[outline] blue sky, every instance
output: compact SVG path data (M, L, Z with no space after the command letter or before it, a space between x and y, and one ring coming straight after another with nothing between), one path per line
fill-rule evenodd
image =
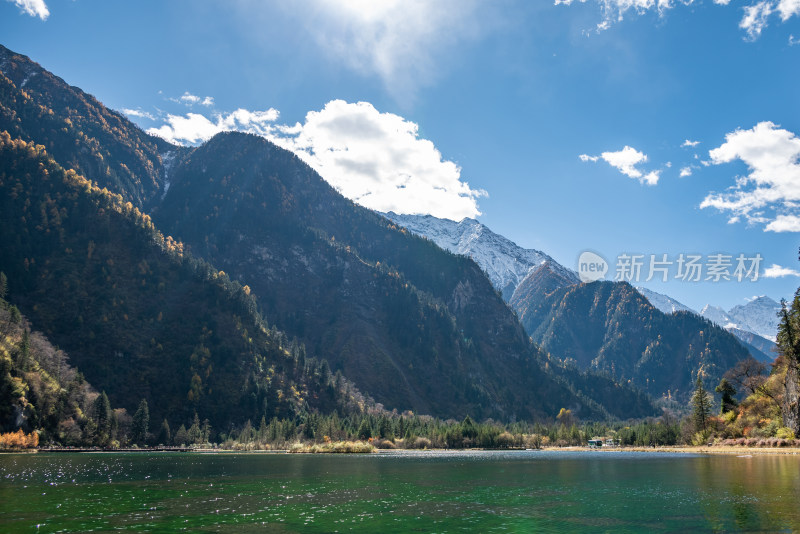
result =
M677 265L672 263L669 282L644 284L698 309L708 302L728 308L753 296L790 297L800 283L797 255L800 238L800 0L535 0L404 2L304 0L293 2L225 1L114 2L82 0L0 0L0 43L31 58L149 130L180 143L197 143L225 128L257 132L298 153L345 195L376 209L428 213L456 219L470 215L523 246L542 250L573 269L582 250L595 250L614 266L620 253L644 255L643 283L651 254L674 262L681 254L732 256L732 273L737 255L762 256L759 281L693 282L676 280Z

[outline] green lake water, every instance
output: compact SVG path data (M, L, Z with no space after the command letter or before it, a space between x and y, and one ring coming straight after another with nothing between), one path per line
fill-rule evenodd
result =
M0 532L103 532L117 530L161 532L622 532L800 531L800 456L712 456L654 453L516 451L512 452L404 453L361 455L215 454L166 453L74 454L0 454Z

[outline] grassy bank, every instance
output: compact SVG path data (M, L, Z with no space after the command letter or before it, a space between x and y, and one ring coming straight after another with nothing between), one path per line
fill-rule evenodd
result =
M291 453L328 453L351 454L373 453L376 449L371 443L362 441L338 441L331 442L307 444L298 442L291 445L287 452Z

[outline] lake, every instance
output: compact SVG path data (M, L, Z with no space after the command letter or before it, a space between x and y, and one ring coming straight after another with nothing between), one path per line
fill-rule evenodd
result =
M800 529L800 456L736 456L622 452L513 451L509 452L427 452L360 455L318 455L207 453L0 454L0 532L174 531L245 532L563 532L791 531Z

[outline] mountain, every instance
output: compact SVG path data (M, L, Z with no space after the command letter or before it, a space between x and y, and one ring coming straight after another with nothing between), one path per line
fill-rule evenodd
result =
M506 301L511 302L515 291L529 275L541 277L532 273L540 266L548 262L550 269L557 272L560 286L581 283L575 272L562 266L544 252L520 247L508 239L494 232L476 220L469 218L456 222L427 215L403 215L390 212L383 215L396 223L415 233L431 240L441 247L454 253L471 257L485 272ZM773 341L777 332L777 315L780 305L768 297L753 298L747 305L736 306L728 312L708 304L699 314L720 325L742 333L740 337L745 342L751 333ZM636 287L656 308L667 314L679 311L697 312L667 295L655 292L643 287ZM525 292L528 297L518 296L512 306L519 313L524 314L522 302L529 300L530 296L536 293L528 288ZM535 280L531 280L534 286L539 283Z
M495 288L502 293L504 300L509 301L515 289L533 269L547 263L563 277L577 283L579 279L574 272L562 266L546 254L538 250L522 248L506 238L493 232L486 226L474 219L466 218L459 222L438 218L428 215L402 215L391 212L383 215L414 233L429 239L442 248L453 253L471 257L488 276Z
M755 333L774 342L776 339L779 320L778 313L781 309L781 305L777 302L770 298L765 296L759 296L742 305L733 306L727 313L736 324L737 328Z
M527 333L532 331L528 328L535 324L535 319L531 319L531 314L535 311L542 300L548 297L559 289L577 284L573 273L565 273L563 269L553 268L553 263L547 261L530 272L516 288L509 302L510 307L515 310Z
M755 306L748 308L737 306L736 308L740 320L735 319L721 308L707 304L699 314L692 309L666 295L649 290L643 287L636 288L652 304L664 313L669 314L679 311L685 311L699 315L724 328L739 339L750 352L753 357L768 364L774 361L776 347L775 342L747 329L743 323L758 325L766 330L769 326L762 323L773 311L773 307L768 304L771 299L762 297L762 301ZM739 328L739 324L743 324L743 328ZM777 322L774 329L777 330Z
M448 417L538 418L552 416L562 404L574 401L573 394L546 374L519 323L473 260L444 251L433 243L403 230L388 220L344 198L296 156L262 138L240 133L219 134L193 152L171 170L172 185L153 215L156 224L184 242L196 253L250 287L258 299L266 318L299 339L386 407Z
M92 431L88 415L92 413L93 402L98 394L76 369L70 365L68 356L62 351L53 346L43 334L33 329L25 316L20 314L19 310L4 299L6 278L2 274L0 282L0 433L11 432L21 429L27 433L40 429L42 441L58 440L71 445L90 442Z
M560 360L572 362L580 369L595 369L619 378L628 379L654 396L673 395L686 396L691 390L699 367L714 368L713 375L719 377L745 353L743 346L725 333L693 314L691 309L669 297L641 288L636 291L626 284L607 282L599 286L581 283L576 273L564 267L541 251L524 249L472 219L465 219L458 223L429 216L398 215L389 212L388 217L395 222L453 252L470 256L481 266L518 316L526 331L548 353ZM696 337L699 331L712 331L714 342L708 345ZM764 353L753 346L754 353L763 360ZM669 344L661 343L660 339L669 339Z
M752 332L746 331L733 327L726 327L726 330L736 336L739 340L750 352L754 358L765 363L771 364L775 361L777 354L777 347L776 343Z
M735 323L734 321L725 310L718 306L708 304L700 311L700 315L717 324L723 327L735 327Z
M694 310L674 299L666 295L653 291L641 286L637 286L636 289L655 307L666 314L671 314L680 311L696 313Z
M101 187L121 195L139 209L148 211L162 194L166 171L164 157L176 158L184 150L161 139L146 134L120 114L105 107L92 96L68 84L25 56L15 53L0 45L0 131L6 130L13 139L21 139L45 146L49 155L65 167L87 177Z
M774 343L777 336L777 329L779 321L778 314L781 308L780 304L765 295L753 299L746 304L735 306L728 311L716 306L707 305L700 311L701 315L724 327L755 334Z
M342 197L297 157L258 137L223 133L198 148L179 148L144 133L123 117L21 56L2 48L2 125L13 133L5 137L7 188L0 190L3 212L0 267L10 273L20 307L60 346L69 350L75 364L122 407L132 410L142 397L148 400L154 421L164 415L184 421L196 410L218 427L266 416L301 418L311 410L351 412L370 406L353 384L388 407L447 417L494 417L506 420L551 418L564 406L583 419L652 415L656 410L647 398L602 376L554 365L539 351L473 260L452 254ZM65 171L53 160L50 151L86 175Z
M270 416L295 418L311 411L360 411L365 401L347 382L333 379L326 363L307 358L304 349L273 328L268 330L247 287L243 287L206 263L191 257L180 243L160 233L147 216L120 197L57 165L40 146L16 140L0 132L0 251L0 270L8 276L9 297L51 341L69 353L70 360L96 389L106 391L112 404L134 412L141 399L147 400L154 422L168 417L176 427L197 413L217 430Z
M648 300L629 284L602 281L561 287L549 293L529 294L526 308L518 310L524 326L541 348L556 358L574 362L580 369L593 369L608 373L621 381L629 381L655 397L668 396L688 400L698 372L702 369L711 384L740 360L748 356L747 350L728 332L695 314L681 311L668 315L655 308Z

